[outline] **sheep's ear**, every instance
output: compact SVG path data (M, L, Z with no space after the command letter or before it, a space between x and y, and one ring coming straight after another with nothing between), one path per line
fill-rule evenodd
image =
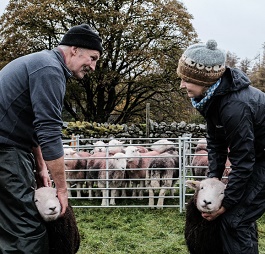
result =
M200 183L200 181L191 180L187 180L186 183L189 188L197 190L195 189L199 189Z

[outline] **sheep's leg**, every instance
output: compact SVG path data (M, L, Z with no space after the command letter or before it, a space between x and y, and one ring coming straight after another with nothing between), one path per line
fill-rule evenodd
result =
M135 181L132 181L132 186L133 190L132 193L132 197L136 198L137 196L137 190L136 189L137 185Z
M159 197L157 205L157 209L163 209L164 199L166 191L166 189L162 188L159 193ZM160 187L168 187L172 186L172 180L165 180L162 182L162 186ZM168 177L170 176L166 176L164 177Z
M111 192L110 206L111 205L116 205L115 202L115 198L117 194L117 190L116 189L112 189Z
M82 188L82 183L80 182L78 182L76 186L77 190L76 189L77 195L77 197L81 197L81 189L78 188Z
M154 206L154 190L153 189L149 189L149 205L153 210Z
M92 200L93 194L93 189L92 191L93 183L92 181L87 181L88 193L89 200Z
M164 198L166 190L167 189L161 189L159 193L159 198L157 204L157 209L163 209Z
M176 179L175 181L172 182L171 196L174 196L175 195L176 189L174 188L177 183Z
M68 197L72 197L71 190L68 188L71 188L71 186L70 182L67 181L67 187L68 193Z
M107 206L107 204L108 192L107 194L108 190L102 190L102 197L103 195L102 200L101 206Z
M127 189L122 189L121 192L122 192L121 195L123 197L127 197L126 190ZM121 186L122 188L126 188L127 186L127 182L125 181L123 181Z
M105 189L100 190L102 191L102 201L101 206L107 206L108 192L108 191L109 190ZM100 184L100 181L98 184L99 189L100 188L106 188L105 184Z
M144 190L143 189L144 185L144 181L142 180L140 180L139 187L140 187L139 192L139 199L142 200L143 200L143 194Z

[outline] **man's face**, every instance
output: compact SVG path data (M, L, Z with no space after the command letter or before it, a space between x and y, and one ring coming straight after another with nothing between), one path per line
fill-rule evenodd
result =
M87 74L91 71L95 71L96 64L100 57L100 55L99 51L95 50L88 49L75 47L74 49L73 47L73 56L71 60L70 69L73 73L73 76L77 78L77 79L81 79Z

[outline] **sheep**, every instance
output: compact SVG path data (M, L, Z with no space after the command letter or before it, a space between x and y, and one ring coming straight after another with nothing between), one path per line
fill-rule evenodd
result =
M94 147L95 148L91 151L91 155L92 154L99 152L105 152L106 150L106 145L108 145L104 142L99 140L100 141L97 141L93 143Z
M114 155L112 154L119 153L124 153L124 144L123 146L124 142L122 141L120 141L116 139L111 139L108 144L109 150L109 154Z
M192 169L192 175L195 176L207 176L208 170L208 155L207 144L206 139L200 139L195 149L195 154L193 158L191 163Z
M126 177L127 175L128 179L131 179L133 190L132 196L136 198L136 189L135 189L138 183L139 183L140 190L139 191L139 196L141 200L143 197L143 188L145 185L145 181L147 174L147 169L149 168L151 161L153 157L159 155L159 152L155 151L151 151L143 153L139 153L139 148L135 146L129 146L125 148L125 155L127 159Z
M154 208L154 188L160 189L159 194L157 205L157 209L163 209L165 193L166 193L166 189L174 186L175 181L173 181L173 178L177 178L179 175L179 170L177 170L179 162L178 159L178 153L176 152L173 153L165 152L158 157L154 158L151 162L148 170L147 171L147 178L146 185L149 189L149 207ZM170 194L174 195L173 188Z
M126 174L130 180L132 178L133 191L132 196L136 198L136 187L138 183L140 188L139 196L141 200L143 196L143 188L145 185L145 181L148 176L148 168L150 167L150 163L158 156L162 153L166 151L172 152L175 148L174 143L165 139L161 139L153 143L151 147L151 151L146 151L143 153L141 153L142 149L137 146L129 146L125 148L125 154L127 158L127 165ZM135 179L139 179L139 181L135 180Z
M125 176L126 162L125 153L115 153L112 157L107 158L105 153L96 153L92 155L88 161L88 173L87 178L92 179L98 179L98 188L105 188L101 190L103 197L101 206L106 206L107 202L108 190L106 190L106 181L108 181L110 189L112 187L111 194L110 205L115 205L115 198L117 190L115 188L122 187L122 180Z
M222 254L222 246L220 234L220 217L218 217L212 221L208 221L202 217L201 212L205 212L209 213L217 211L221 206L222 201L224 197L224 192L226 185L222 182L214 178L208 178L201 181L187 180L186 183L189 188L195 189L195 193L188 203L186 207L185 237L185 240L189 251L193 254Z
M173 142L166 139L161 139L157 141L152 144L150 148L152 149L150 150L156 151L160 153L162 153L167 151L171 151L176 149L174 144Z
M87 152L83 151L79 151L79 152L76 151L71 148L64 148L64 161L66 173L66 179L70 180L71 179L73 181L67 181L68 192L68 196L72 198L72 195L70 189L72 185L76 184L77 188L77 197L81 197L81 193L82 183L79 179L85 179L85 174L86 176L84 169L86 169L87 163L87 158L91 156L91 154ZM74 179L78 179L78 181L74 181Z
M59 201L57 197L56 189L51 187L41 187L35 191L34 200L37 208L41 217L44 221L46 228L48 236L49 242L49 254L74 254L78 251L80 244L80 236L75 217L72 207L69 204L63 217L59 217L61 209Z
M195 176L199 177L200 175L202 178L202 179L206 177L209 171L208 164L208 156L207 143L206 139L200 139L195 149L195 154L193 158L191 163L192 169L192 175ZM222 180L226 185L228 181L228 179L227 178L231 170L231 164L228 158L227 159L223 175Z

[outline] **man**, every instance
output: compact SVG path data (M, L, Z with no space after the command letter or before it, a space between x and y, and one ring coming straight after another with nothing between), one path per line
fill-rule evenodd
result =
M48 253L48 245L46 231L34 203L34 190L37 182L39 186L50 186L49 171L57 189L58 198L61 204L61 216L63 216L68 205L67 188L64 167L64 152L61 137L62 119L61 115L67 79L72 76L81 80L90 70L94 71L98 60L102 53L102 40L88 25L82 24L71 28L63 37L58 47L52 50L47 50L27 55L14 60L5 66L0 72L0 253L23 253L27 254L34 253ZM36 168L36 180L33 172Z
M221 215L221 233L224 253L235 254L258 254L258 242L255 222L265 212L265 94L259 90L251 86L248 77L241 71L235 68L230 68L225 66L226 55L223 51L217 48L217 44L214 40L210 40L205 44L200 43L191 46L184 52L179 61L177 72L181 80L180 88L185 89L192 102L193 106L203 115L207 123L207 142L209 165L209 172L208 177L214 177L221 179L225 166L227 155L231 163L231 170L222 205L215 214L202 213L204 218L210 221Z

